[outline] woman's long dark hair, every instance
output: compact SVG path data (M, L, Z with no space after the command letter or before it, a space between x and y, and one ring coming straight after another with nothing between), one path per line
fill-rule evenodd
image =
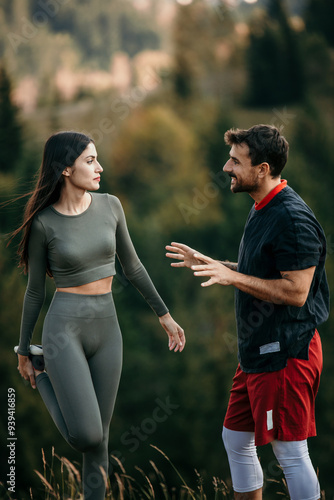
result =
M10 241L19 233L23 230L23 236L18 248L18 255L20 256L19 267L23 267L26 274L28 267L28 246L29 238L33 217L39 212L59 199L63 181L62 173L65 168L73 166L75 161L87 147L89 143L94 142L91 138L81 133L70 131L54 133L46 142L44 149L43 157L35 189L33 190L25 208L23 221L20 227L14 231ZM49 276L53 275L48 267L47 272Z

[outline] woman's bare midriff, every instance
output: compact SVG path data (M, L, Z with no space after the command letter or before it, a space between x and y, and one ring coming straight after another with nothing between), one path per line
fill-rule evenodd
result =
M93 294L95 295L109 293L111 290L113 276L105 278L92 282L82 285L73 287L57 288L56 290L60 292L74 293L79 294L85 294L89 295Z

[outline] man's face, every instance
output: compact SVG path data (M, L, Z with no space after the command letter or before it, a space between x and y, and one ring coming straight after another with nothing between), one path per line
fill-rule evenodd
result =
M232 145L230 152L230 158L223 167L223 171L227 173L231 178L231 191L234 193L241 192L254 193L259 189L258 166L252 166L250 157L249 156L249 146L245 143L238 145Z

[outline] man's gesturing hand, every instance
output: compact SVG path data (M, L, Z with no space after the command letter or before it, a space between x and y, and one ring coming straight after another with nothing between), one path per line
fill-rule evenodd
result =
M195 276L210 276L209 280L200 284L203 286L209 286L215 283L218 283L222 285L231 285L234 272L222 263L200 253L186 245L174 242L165 247L170 252L165 254L168 257L180 261L171 263L171 266L176 267L187 267L193 270Z
M171 263L171 267L186 267L191 268L193 265L202 264L206 262L200 258L200 254L193 249L186 245L179 243L172 242L171 245L166 246L166 249L171 253L166 253L167 257L177 260L181 262L175 262ZM195 254L198 254L197 258L195 258Z
M201 287L210 286L217 283L218 284L226 286L232 284L233 275L236 273L230 269L220 262L211 258L198 253L195 253L193 257L198 259L205 263L193 265L192 264L191 268L194 272L194 276L209 276L210 278L208 281L201 283Z

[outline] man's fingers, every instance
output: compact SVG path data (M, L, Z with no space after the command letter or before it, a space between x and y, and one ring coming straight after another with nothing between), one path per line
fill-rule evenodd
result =
M205 270L201 271L198 271L194 272L194 276L200 277L203 276L211 276L212 272L211 274L210 270Z
M189 250L187 249L191 248L186 245L181 243L173 242L171 244L172 247L176 247L184 250Z
M166 246L165 249L169 252L173 252L172 254L173 256L180 253L180 249L176 249L176 248L170 246Z
M194 275L195 273L196 272L203 271L207 271L213 273L217 272L217 270L215 266L210 264L198 264L200 265L195 265L190 268L194 271Z
M210 286L216 283L216 281L214 281L211 277L208 281L201 283L201 286L204 287Z
M197 252L195 253L194 254L194 258L199 259L197 260L201 260L208 263L213 262L213 259L209 257L204 255Z
M175 267L185 267L185 266L184 262L174 262L170 264L172 265L170 266Z
M166 250L174 252L180 252L182 251L181 248L170 245L166 245L165 248ZM183 252L184 254L184 251Z
M195 271L199 271L208 270L212 268L206 264L197 264L199 265L195 265L191 266L191 269Z
M166 257L173 258L178 260L182 260L184 259L184 255L175 253L166 253Z

